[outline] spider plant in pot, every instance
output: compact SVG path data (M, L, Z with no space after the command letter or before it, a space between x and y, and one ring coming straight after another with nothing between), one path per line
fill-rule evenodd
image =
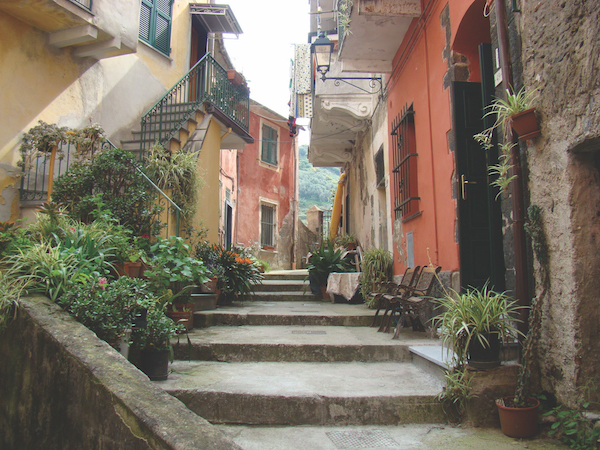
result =
M495 126L502 125L506 137L508 134L508 128L512 127L514 131L518 134L520 140L527 140L536 137L541 133L535 112L535 108L531 106L537 97L537 91L527 91L524 87L516 93L512 93L507 89L507 95L506 99L498 98L494 101L488 114L497 116Z
M520 307L504 293L492 291L486 283L481 289L468 289L463 293L459 293L453 290L437 302L443 311L434 319L441 330L444 345L454 354L458 366L467 365L478 368L492 368L500 365L500 348L501 342L506 342L509 336L515 336L519 333L514 324L517 320L515 317Z

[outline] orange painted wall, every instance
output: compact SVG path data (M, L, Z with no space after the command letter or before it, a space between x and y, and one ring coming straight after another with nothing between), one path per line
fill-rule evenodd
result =
M237 242L249 246L260 241L259 211L261 198L277 202L277 215L278 221L277 232L281 229L283 220L290 211L295 195L295 152L286 122L287 118L282 117L252 101L250 111L250 134L256 141L252 144L248 144L239 153L239 183L240 189L237 206L239 220L237 236ZM277 127L279 144L279 155L277 169L260 162L261 150L260 133L262 120L272 127Z
M448 69L448 62L443 55L446 44L446 30L442 25L440 17L445 7L449 4L451 29L458 28L463 16L475 10L480 2L483 10L483 1L453 0L449 3L433 0L419 19L415 19L393 61L394 70L389 79L388 88L388 118L390 131L392 122L406 105L413 104L416 136L418 189L420 215L402 224L402 243L394 242L395 275L403 273L406 265L399 261L400 255L397 248L399 244L406 250L406 233L413 231L415 265L440 265L444 271L459 271L459 250L456 235L457 231L456 200L453 196L453 176L455 168L454 154L450 150L448 139L452 126L450 88L444 88L444 77ZM478 57L460 33L457 43L468 54L470 65L470 81L479 81ZM393 186L390 191L394 205Z

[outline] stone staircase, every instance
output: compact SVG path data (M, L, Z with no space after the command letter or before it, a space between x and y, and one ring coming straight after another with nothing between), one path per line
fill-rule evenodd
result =
M312 295L309 288L303 295L305 274L297 272L279 275L269 275L251 302L244 302L210 311L197 311L194 318L195 328L189 335L189 346L184 337L175 347L175 358L168 381L156 383L186 404L189 408L213 424L279 426L394 425L412 423L440 423L446 420L440 404L435 398L442 388L441 371L436 355L441 353L440 341L430 340L426 334L403 329L398 340L391 340L392 334L379 333L370 326L374 313L363 305L356 305L325 302Z

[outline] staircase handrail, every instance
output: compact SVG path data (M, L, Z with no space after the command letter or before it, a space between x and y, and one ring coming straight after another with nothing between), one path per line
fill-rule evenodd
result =
M144 144L148 142L157 142L164 147L195 113L203 102L209 100L212 105L221 111L243 129L247 131L249 127L249 92L245 86L236 86L229 81L226 71L208 52L159 100L141 117L140 160L144 155Z

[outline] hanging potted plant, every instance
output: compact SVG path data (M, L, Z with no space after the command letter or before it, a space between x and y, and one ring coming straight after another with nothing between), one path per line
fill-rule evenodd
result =
M492 105L491 114L495 114L497 117L496 125L503 124L505 135L508 131L509 126L518 134L520 140L528 140L539 136L541 132L535 112L535 109L532 104L537 95L536 91L527 91L523 87L518 93L512 94L507 88L507 96L506 100L497 98Z

